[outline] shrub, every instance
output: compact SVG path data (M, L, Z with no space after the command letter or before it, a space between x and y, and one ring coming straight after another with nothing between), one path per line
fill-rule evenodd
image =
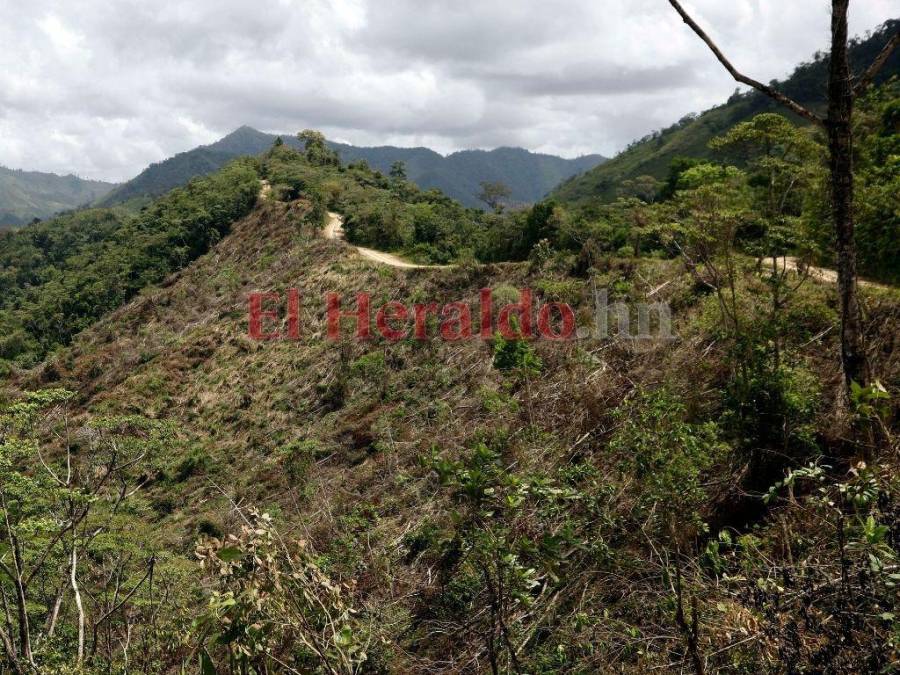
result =
M640 520L650 518L663 533L670 524L676 524L681 531L702 530L702 515L709 498L705 484L710 471L728 457L729 447L722 439L719 427L713 421L699 424L687 422L685 406L674 393L666 389L641 393L635 400L617 410L615 416L620 426L610 442L610 448L618 459L621 470L638 482L638 513L633 515Z

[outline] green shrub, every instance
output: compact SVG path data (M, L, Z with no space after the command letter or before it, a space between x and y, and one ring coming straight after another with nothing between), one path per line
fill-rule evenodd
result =
M694 423L686 421L686 409L680 398L666 388L640 394L635 400L619 409L614 415L620 426L610 442L610 448L618 459L621 470L637 482L639 497L639 512L633 515L639 519L651 518L662 532L673 522L681 531L685 528L702 529L702 514L709 497L705 486L711 469L725 461L730 447L723 441L720 429L714 422Z

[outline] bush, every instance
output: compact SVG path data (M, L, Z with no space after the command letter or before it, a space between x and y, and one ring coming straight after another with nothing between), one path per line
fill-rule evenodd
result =
M620 426L610 442L610 448L618 459L620 469L638 483L638 513L633 515L639 520L652 519L661 534L673 523L683 532L702 530L702 515L709 500L705 481L714 466L723 464L729 453L729 447L722 439L721 431L715 422L697 424L686 421L686 409L678 396L666 389L641 393L634 401L617 410L615 416Z

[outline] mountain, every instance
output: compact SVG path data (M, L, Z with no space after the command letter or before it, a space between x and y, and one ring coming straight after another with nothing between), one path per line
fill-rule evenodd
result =
M519 148L499 148L491 151L471 150L457 152L445 157L427 148L403 148L390 146L359 147L338 143L328 143L347 162L364 160L374 169L387 173L395 161L406 162L409 179L425 189L436 188L467 206L474 207L484 206L477 198L481 181L501 181L510 187L512 202L529 203L539 200L563 180L589 169L606 160L601 155L588 155L573 159L535 153ZM199 147L150 166L135 178L119 187L100 201L99 205L108 206L139 197L156 196L185 183L193 177L208 174L219 169L229 160L242 155L256 155L270 148L277 137L243 126L215 143ZM293 136L285 134L284 139L289 146L299 147L299 141Z
M30 172L10 169L0 166L0 228L25 224L36 218L43 219L62 211L84 206L104 196L114 188L114 184L98 181L83 180L73 175L61 176L52 173Z
M623 181L643 176L651 176L662 181L667 176L671 162L678 157L708 159L714 156L707 143L714 137L722 134L736 125L764 112L777 112L793 118L796 123L806 124L803 120L762 94L752 91L745 93L735 93L726 103L699 114L690 114L666 129L654 132L635 142L613 159L582 174L568 179L552 193L561 202L580 205L596 200L611 201L617 196L617 188ZM824 113L828 62L826 54L817 53L810 62L800 64L786 81L772 83L781 91L810 108ZM900 27L900 20L889 21L865 38L851 40L850 55L854 72L858 73L875 59L890 38ZM900 51L895 51L875 81L881 83L900 73Z
M480 183L486 181L499 181L509 185L514 203L532 203L541 199L560 182L603 163L606 159L599 155L587 155L570 160L551 155L534 153L521 148L503 147L488 151L480 150L467 150L453 153L445 157L427 148L367 147L333 144L345 162L363 160L378 171L387 172L394 161L398 160L406 162L409 178L423 188L436 188L467 206L484 207L477 197L480 190Z

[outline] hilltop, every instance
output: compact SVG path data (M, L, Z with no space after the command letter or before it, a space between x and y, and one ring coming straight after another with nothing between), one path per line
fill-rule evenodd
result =
M580 175L568 179L554 190L552 196L562 202L575 205L586 205L596 201L607 202L617 198L622 182L646 176L662 181L667 178L671 164L676 158L713 159L715 154L708 144L711 139L763 112L784 113L778 104L758 92L752 91L745 93L735 93L726 103L699 114L690 114L668 128L654 132L634 142L624 151L609 161ZM777 89L810 108L819 111L824 107L827 76L827 61L825 53L817 53L810 62L799 65L787 80L777 83ZM891 20L864 38L851 41L850 48L851 61L857 72L871 63L900 25L900 20ZM895 52L879 75L877 82L884 82L900 72L900 52ZM792 120L798 123L806 122L795 115Z
M114 184L98 181L85 180L72 175L63 176L47 173L13 170L0 166L0 230L5 226L19 226L29 222L36 218L41 219L47 218L60 212L85 206L101 198L115 188Z
M328 146L337 151L344 162L365 161L374 169L387 174L395 161L405 162L409 179L424 189L436 188L467 206L479 208L486 206L477 199L481 181L501 181L511 189L511 203L526 204L540 200L555 186L565 179L589 169L606 160L601 155L589 155L571 159L535 153L519 148L499 148L491 151L470 150L453 153L445 157L427 148L403 148L390 146L360 147L331 142ZM190 178L211 173L236 157L247 155L256 156L271 147L277 136L260 132L248 126L243 126L213 144L193 149L153 165L109 194L99 205L108 206L137 198L158 196L171 189L187 182ZM281 137L291 147L299 147L299 142L292 133Z

